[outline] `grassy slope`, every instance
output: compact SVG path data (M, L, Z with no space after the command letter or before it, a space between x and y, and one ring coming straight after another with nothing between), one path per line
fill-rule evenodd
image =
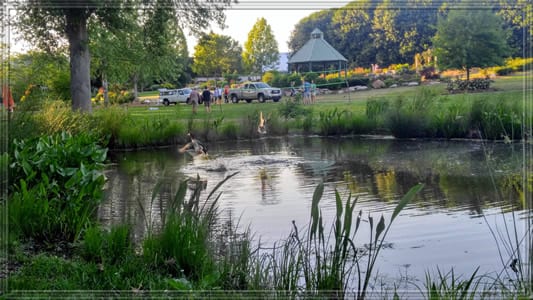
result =
M365 114L367 100L372 99L393 99L399 96L408 97L415 95L416 91L422 87L403 87L383 89L371 89L364 91L358 91L350 93L323 95L317 97L318 103L311 106L315 113L322 111L327 111L336 107L340 110L345 110L360 114ZM277 110L280 103L274 103L270 100L265 103L259 103L255 101L249 104L243 101L236 104L225 104L212 106L212 112L210 116L213 119L223 117L227 120L239 120L257 111L261 111L266 115ZM192 117L192 107L184 104L166 107L157 104L157 110L149 110L150 105L133 106L127 107L134 118L155 118L159 117L180 120L186 120ZM487 94L510 93L519 97L523 97L524 81L526 76L532 76L531 72L528 74L522 72L511 76L503 76L496 79L492 86L497 91L477 94L480 98ZM446 94L446 84L442 83L440 84L432 85L431 88L435 89L441 94ZM204 119L208 115L201 104L195 119ZM460 101L464 99L464 95L460 94L448 96L451 101ZM153 92L145 92L140 95L144 98L157 99Z

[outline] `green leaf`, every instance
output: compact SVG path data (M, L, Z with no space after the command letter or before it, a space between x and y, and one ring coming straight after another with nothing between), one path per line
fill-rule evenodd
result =
M310 238L311 238L315 235L316 235L317 226L319 221L319 211L318 204L322 196L324 187L323 183L319 183L316 188L314 192L312 201L311 210L311 225Z
M374 243L377 244L377 241L382 232L384 231L385 227L385 220L383 216L384 215L382 215L379 222L378 223L376 229L376 233Z

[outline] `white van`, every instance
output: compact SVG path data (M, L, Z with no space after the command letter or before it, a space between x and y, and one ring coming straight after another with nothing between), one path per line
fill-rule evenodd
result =
M182 88L184 89L160 89L159 92L159 103L161 103L167 106L172 103L175 104L181 103L185 103L189 104L190 101L189 96L191 92L191 89L187 88Z

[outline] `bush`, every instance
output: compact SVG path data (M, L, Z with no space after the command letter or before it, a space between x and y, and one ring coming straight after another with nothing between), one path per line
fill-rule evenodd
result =
M430 79L439 79L440 77L440 75L436 72L435 67L431 66L427 67L425 67L419 72L420 76L427 80Z
M302 100L302 95L298 94L292 98L286 98L282 101L280 106L278 107L278 111L280 115L286 119L296 118L302 116L308 115L311 112L303 106L301 102Z
M25 236L47 241L61 240L74 241L78 239L83 229L93 221L93 215L103 196L104 177L103 172L107 150L98 146L94 137L88 134L82 134L72 135L64 132L52 136L42 137L37 140L20 141L14 140L15 147L13 167L13 194L9 202L9 209L10 229L19 232Z
M349 86L368 86L370 82L370 79L367 77L351 77L347 79Z
M478 78L471 80L450 80L447 85L447 90L452 93L455 92L476 91L481 90L485 90L489 89L492 81L491 79L484 79Z

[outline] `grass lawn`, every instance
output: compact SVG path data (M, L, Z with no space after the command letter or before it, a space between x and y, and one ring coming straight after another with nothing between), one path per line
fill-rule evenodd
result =
M276 103L269 101L262 103L255 101L248 103L241 101L236 104L224 103L220 105L212 105L212 112L208 115L203 105L199 105L197 115L193 115L191 105L183 104L165 106L158 104L128 105L127 109L134 119L143 119L164 118L179 121L187 120L192 118L202 120L209 118L213 120L222 117L226 120L239 120L255 114L260 111L265 115L276 112L288 97L284 97L280 102ZM336 108L340 111L344 110L358 114L364 114L366 110L366 101L374 99L395 99L401 96L407 98L413 97L422 86L406 86L397 88L371 89L349 93L322 95L317 96L317 103L306 107L312 109L315 115ZM533 72L520 72L510 76L502 76L495 79L492 86L496 91L482 93L468 94L469 97L479 97L483 98L488 95L495 96L501 93L518 97L523 97L524 81L533 74ZM446 82L428 86L439 95L447 96L452 102L464 100L465 94L446 95ZM141 99L158 99L158 91L140 93Z

